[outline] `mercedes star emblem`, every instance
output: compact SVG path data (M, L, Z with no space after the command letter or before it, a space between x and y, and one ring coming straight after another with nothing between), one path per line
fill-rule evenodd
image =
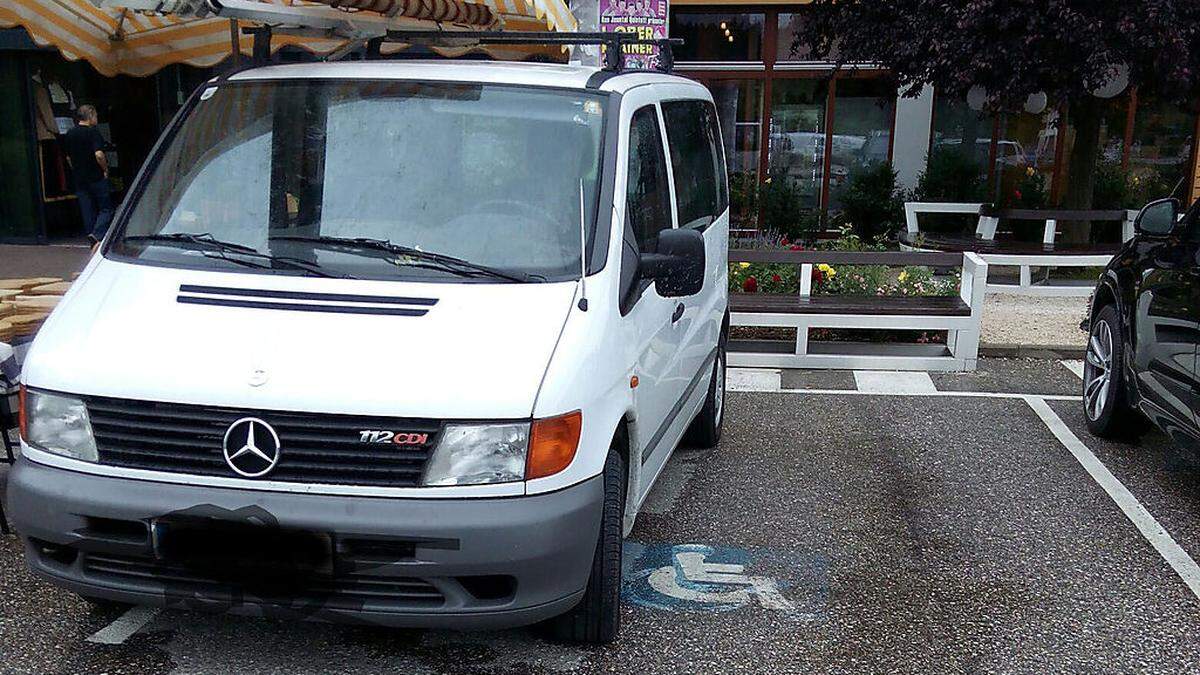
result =
M271 471L279 461L280 441L274 429L263 420L253 417L246 417L236 421L230 425L225 434L223 444L223 454L228 465L239 475L251 478L260 477Z

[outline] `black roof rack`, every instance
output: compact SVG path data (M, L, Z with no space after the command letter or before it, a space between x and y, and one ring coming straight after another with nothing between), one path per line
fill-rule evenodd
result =
M625 71L623 47L631 45L654 45L660 48L658 71L670 73L674 65L672 46L683 44L683 40L678 38L643 39L632 33L616 32L582 32L488 31L389 30L385 38L378 38L379 41L402 42L427 46L451 42L457 45L466 42L482 45L601 45L605 47L603 70L617 73ZM367 50L377 52L379 42L375 42L375 46L369 45Z

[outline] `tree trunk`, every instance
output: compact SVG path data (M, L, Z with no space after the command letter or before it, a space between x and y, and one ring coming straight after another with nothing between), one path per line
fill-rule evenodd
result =
M1062 202L1063 209L1091 209L1093 201L1096 171L1102 125L1103 102L1095 97L1085 96L1070 103L1068 110L1069 121L1074 130L1074 143L1068 162L1067 182ZM1089 241L1090 225L1087 221L1072 221L1063 224L1063 241L1071 243L1085 243ZM1067 124L1060 124L1059 133L1067 133Z

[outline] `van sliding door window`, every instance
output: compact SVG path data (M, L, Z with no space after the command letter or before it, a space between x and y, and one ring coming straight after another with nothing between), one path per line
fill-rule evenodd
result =
M689 227L703 230L725 211L728 202L725 169L715 111L709 102L697 100L668 101L662 104L671 154L677 208L680 227Z

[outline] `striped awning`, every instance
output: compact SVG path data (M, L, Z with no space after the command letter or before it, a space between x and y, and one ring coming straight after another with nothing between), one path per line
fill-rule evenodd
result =
M69 60L85 59L101 74L147 76L167 65L178 63L201 67L213 66L230 55L233 36L230 20L223 18L187 18L115 8L99 8L90 0L3 0L0 4L0 27L23 26L38 45L55 47ZM325 0L321 4L344 8L351 13L357 8L386 4L394 7L394 13L414 28L431 29L447 27L478 29L575 31L578 23L563 0ZM327 54L345 45L343 40L279 34L271 41L274 50L286 45L298 46L318 54ZM487 48L497 58L520 58L530 50ZM236 32L241 53L251 54L253 37ZM298 0L260 0L265 3L290 6L306 4ZM438 50L448 55L459 55L467 49ZM405 46L388 44L383 51L397 51Z

